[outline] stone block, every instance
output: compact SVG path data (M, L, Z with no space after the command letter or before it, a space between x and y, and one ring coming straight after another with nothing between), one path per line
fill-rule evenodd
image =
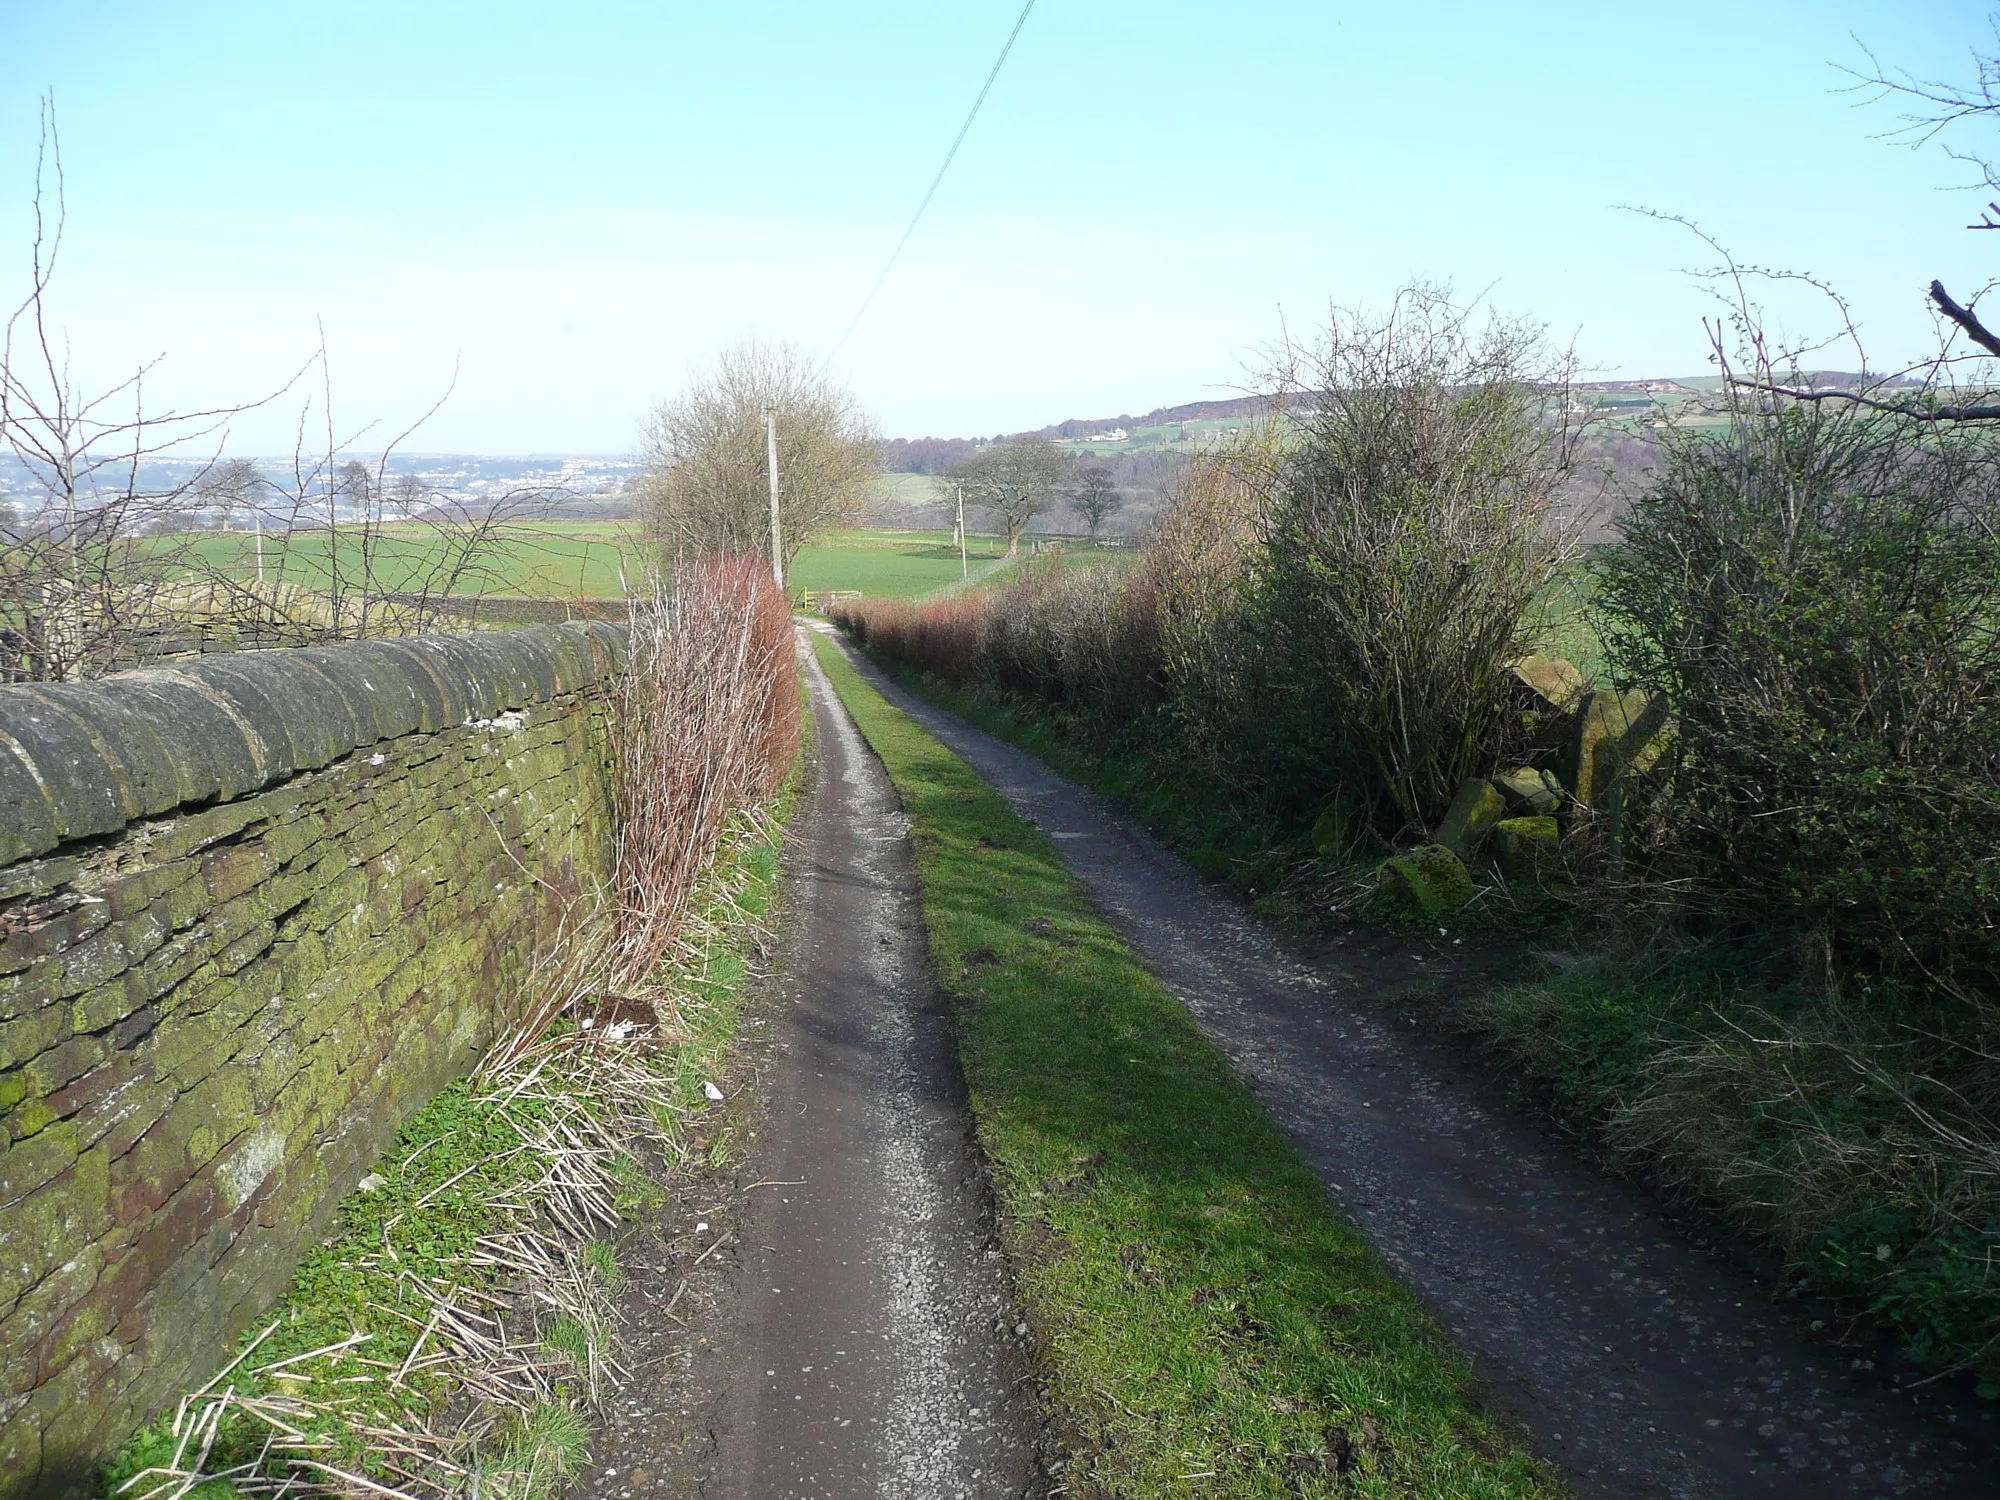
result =
M33 1287L24 1289L0 1331L0 1370L0 1395L13 1396L33 1388L42 1376L35 1353L73 1306L85 1299L97 1285L104 1266L104 1254L100 1246L93 1242L82 1244L73 1256L47 1273Z
M0 1155L0 1190L6 1193L7 1208L0 1215L0 1290L8 1301L97 1238L110 1226L109 1157L101 1148L76 1153L66 1126L57 1126ZM35 1158L31 1169L26 1158Z
M1434 835L1435 842L1452 851L1462 861L1470 861L1477 853L1492 828L1504 815L1506 808L1505 798L1495 786L1482 778L1468 778L1460 784L1451 806Z
M273 874L278 863L261 841L252 840L210 849L200 859L201 876L215 902L226 902L252 889Z
M1587 683L1581 671L1567 660L1541 653L1536 653L1509 665L1511 674L1540 701L1558 713L1566 713L1579 706L1587 691Z
M300 708L299 675L286 669L283 652L254 651L222 654L177 666L175 676L198 685L227 703L232 714L254 738L267 783L278 781L315 762L298 758Z
M181 777L175 748L151 711L129 688L114 687L106 681L23 686L19 691L40 701L52 711L76 724L87 735L116 773L118 793L126 819L152 815L172 809L180 800Z
M267 743L282 733L289 753L272 748L273 758L289 758L294 772L325 766L355 748L360 732L355 710L337 682L318 669L315 657L293 650L242 653L204 663L190 669L228 693L247 717L264 729Z
M50 895L77 878L84 867L80 860L65 855L47 859L30 859L8 866L0 860L0 902L23 896L38 897ZM7 750L4 737L0 737L0 768L10 764L23 776L27 775L25 766ZM0 808L11 807L11 784L0 769ZM34 809L20 809L16 816L34 816Z
M203 684L168 671L148 670L106 678L101 691L114 695L136 717L141 717L163 747L175 781L169 797L143 809L148 814L167 811L178 805L235 799L266 784L266 759L261 741L226 701Z
M1473 898L1474 888L1465 864L1452 850L1434 843L1385 860L1377 869L1378 885L1391 899L1413 914L1430 917L1448 914L1464 907Z
M123 772L82 721L50 705L38 691L22 687L0 688L0 730L19 748L48 807L59 839L70 840L121 830L128 816Z
M71 1016L67 1008L50 1002L10 1021L0 1022L0 1070L11 1072L21 1068L72 1034Z
M23 1066L23 1072L32 1079L35 1093L43 1098L55 1093L99 1064L110 1054L109 1039L94 1035L70 1035L62 1041L40 1053ZM5 1194L0 1192L0 1201L4 1201Z
M78 1117L79 1138L91 1146L101 1146L116 1163L171 1109L179 1096L173 1085L157 1079L150 1061L137 1063L133 1078L118 1092L105 1098L104 1102Z
M1492 846L1496 862L1507 881L1514 885L1548 885L1560 876L1562 861L1559 824L1553 816L1529 816L1503 820L1494 830Z
M78 1032L95 1032L114 1026L146 1005L146 997L134 974L124 970L105 983L83 992L70 1001L72 1028Z
M1508 814L1516 816L1546 816L1555 814L1562 805L1563 786L1553 773L1543 769L1523 767L1500 773L1491 779L1506 800Z
M376 705L378 725L386 738L398 738L420 732L437 732L447 726L445 694L436 674L431 670L421 654L394 640L360 642L343 649L351 658L363 664L372 702Z
M0 810L0 867L55 849L62 837L53 801L23 746L6 732L6 717L0 713ZM17 888L5 892L11 896L33 887L18 884L21 876L7 871L7 883Z
M1625 693L1601 692L1591 694L1572 726L1557 772L1575 802L1587 807L1597 805L1609 785L1643 760L1668 720L1665 702L1636 689Z
M115 878L106 881L93 892L105 902L110 916L115 920L128 920L155 907L168 893L196 876L196 868L178 860L170 860L120 872Z
M367 667L341 646L299 648L285 653L286 664L303 666L332 688L347 710L347 727L336 736L336 758L359 748L372 747L382 736L378 715L373 705ZM385 716L392 723L399 722L403 715L393 712Z

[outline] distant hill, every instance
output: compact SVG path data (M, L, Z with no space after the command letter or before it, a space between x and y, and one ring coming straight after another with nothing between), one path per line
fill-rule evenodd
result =
M1237 425L1271 411L1274 397L1248 394L1096 419L1068 419L1012 436L1034 436L1062 444L1081 460L1106 469L1129 502L1111 524L1114 530L1138 531L1158 512L1178 473L1193 455L1233 434ZM1656 430L1689 404L1713 397L1722 386L1719 375L1579 381L1573 388L1577 411L1593 420L1569 499L1588 539L1608 537L1627 493L1650 471L1658 456ZM991 438L893 439L882 446L890 479L876 513L876 524L948 524L945 510L927 483L911 477L943 473ZM1881 378L1847 371L1810 371L1797 379L1819 389L1848 389L1877 384ZM1075 518L1059 513L1044 519L1050 530L1074 526ZM1711 414L1686 413L1699 422L1722 420ZM1309 394L1291 398L1299 406L1311 402Z

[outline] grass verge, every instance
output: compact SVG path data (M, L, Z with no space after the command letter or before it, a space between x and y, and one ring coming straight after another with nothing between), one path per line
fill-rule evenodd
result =
M1330 1208L1322 1188L1173 998L1110 931L1044 838L955 756L867 685L829 640L815 637L818 660L896 784L912 823L931 953L942 982L958 1001L960 1040L978 1131L991 1165L1021 1298L1045 1355L1051 1396L1074 1454L1065 1492L1093 1496L1552 1496L1563 1492L1547 1471L1475 1405L1465 1363L1354 1230Z
M718 1076L746 1000L752 940L775 895L782 835L797 795L797 774L757 816L738 814L693 896L680 958L658 977L679 1028L658 1048L589 1041L586 1030L564 1022L518 1072L457 1081L412 1119L302 1262L288 1291L217 1379L134 1436L100 1474L105 1496L182 1495L207 1500L327 1483L351 1493L427 1496L467 1493L518 1500L554 1495L585 1448L599 1403L620 1383L612 1300L623 1283L616 1244L621 1223L662 1201L661 1175L690 1161L706 1081ZM594 1152L564 1145L599 1140Z
M1907 1366L1910 1378L1959 1371L1981 1400L2000 1400L2000 1218L1994 1186L2000 1153L1990 1072L1967 1080L1967 1057L1945 1040L1965 1022L1910 1005L1861 1007L1800 975L1795 950L1772 942L1706 943L1575 915L1562 900L1482 888L1482 900L1450 923L1536 938L1536 952L1501 953L1496 967L1513 982L1468 984L1431 992L1422 1007L1432 1025L1477 1049L1522 1105L1588 1145L1605 1166L1638 1176L1694 1212L1697 1233L1743 1238L1747 1265L1780 1299L1823 1298L1829 1338ZM1125 803L1199 870L1251 900L1253 911L1284 929L1314 930L1332 905L1390 927L1408 921L1367 896L1370 859L1347 868L1300 845L1271 842L1139 755L1092 745L1051 714L887 663L882 667L913 692L1045 761L1068 778Z

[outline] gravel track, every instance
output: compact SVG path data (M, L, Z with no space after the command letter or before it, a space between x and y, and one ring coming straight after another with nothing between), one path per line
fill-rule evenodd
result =
M1185 1003L1318 1173L1338 1203L1473 1359L1493 1405L1516 1416L1581 1497L1764 1498L2000 1495L2000 1446L1991 1404L1967 1402L1948 1387L1905 1393L1780 1315L1751 1280L1686 1237L1642 1190L1589 1168L1495 1100L1493 1082L1397 1031L1390 1013L1368 996L1447 969L1448 951L1354 942L1308 964L1292 954L1122 815L1029 756L908 693L849 650L867 680L954 750L1026 817L1043 828L1125 937Z
M620 1399L573 1497L694 1494L721 1500L980 1500L1042 1493L1033 1375L1011 1303L944 1002L930 975L907 822L885 773L806 652L817 741L812 784L788 845L773 973L749 1011L729 1109L748 1153L733 1182L698 1184L671 1215L700 1222L664 1225L657 1239L667 1263L636 1279L626 1302L633 1362L644 1373Z

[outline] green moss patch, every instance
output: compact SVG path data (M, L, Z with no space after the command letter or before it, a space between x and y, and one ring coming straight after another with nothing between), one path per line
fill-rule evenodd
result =
M555 1055L530 1088L499 1090L489 1081L461 1079L423 1108L340 1207L332 1229L304 1258L286 1295L244 1340L237 1360L210 1389L233 1389L238 1400L210 1430L168 1411L136 1435L101 1473L101 1494L141 1496L158 1487L158 1476L137 1478L162 1468L232 1477L262 1494L287 1473L302 1479L328 1479L314 1464L425 1494L453 1488L443 1462L478 1475L477 1492L526 1500L557 1492L591 1431L592 1393L616 1358L608 1322L546 1306L535 1277L495 1256L494 1240L522 1221L507 1205L521 1201L543 1175L542 1128L562 1109L609 1121L613 1107L594 1086L586 1049ZM661 1199L658 1176L706 1106L701 1085L719 1074L746 998L749 941L776 893L781 831L795 795L788 787L769 818L739 818L696 896L688 953L663 979L674 997L682 1034L672 1046L641 1056L658 1129L653 1150L614 1157L603 1195L614 1217L639 1215ZM469 1421L477 1395L466 1388L464 1365L439 1353L445 1343L434 1318L442 1292L497 1337L502 1324L542 1371L546 1398L493 1421ZM595 1285L607 1303L623 1284L610 1225L569 1248L564 1268ZM303 1459L263 1454L273 1426L253 1413L256 1402L321 1445ZM229 1477L213 1478L190 1493L215 1500L237 1492ZM402 1447L384 1434L481 1434Z

